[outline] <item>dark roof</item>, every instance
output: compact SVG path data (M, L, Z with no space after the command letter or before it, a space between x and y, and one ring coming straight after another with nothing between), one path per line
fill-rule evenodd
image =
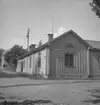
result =
M33 50L19 57L18 60L25 58L25 57L37 52L42 50L49 46L50 44L63 37L66 35L71 35L69 34L70 32L72 36L73 35L77 37L80 41L81 42L87 46L88 47L92 48L96 48L96 45L95 47L93 46L94 44L92 46L92 42L88 40L84 40L76 33L72 30L70 30L57 37L52 40L53 41L47 42L41 46L37 48L36 48ZM99 43L100 43L100 42L99 41ZM97 46L97 48L98 48L98 47Z
M100 41L89 40L85 40L92 48L96 49L100 49Z
M35 53L44 49L48 46L49 43L48 42L39 47L34 49L35 50L29 51L31 52L26 53L18 58L17 60L23 59L24 58L28 56L33 54L34 53Z

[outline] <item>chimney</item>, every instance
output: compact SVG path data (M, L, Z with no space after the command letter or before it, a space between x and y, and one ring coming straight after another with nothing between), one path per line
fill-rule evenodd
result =
M54 40L53 39L53 35L55 34L48 34L48 41Z
M29 47L29 51L31 51L35 49L36 44L31 44Z
M42 44L42 40L39 41L39 46L43 45Z

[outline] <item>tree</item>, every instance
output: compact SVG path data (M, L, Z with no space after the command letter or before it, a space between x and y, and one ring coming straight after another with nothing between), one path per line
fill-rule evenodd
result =
M4 56L5 56L5 59L8 64L10 63L10 57L11 59L10 52L11 51L7 51Z
M92 12L93 10L100 19L100 0L94 0L88 4L91 6Z
M5 56L5 60L9 63L7 64L14 64L16 68L17 62L17 58L27 52L26 50L21 47L23 46L15 45L10 49L10 50L6 52Z
M2 55L5 50L1 48L0 51L0 64L1 66L2 56Z

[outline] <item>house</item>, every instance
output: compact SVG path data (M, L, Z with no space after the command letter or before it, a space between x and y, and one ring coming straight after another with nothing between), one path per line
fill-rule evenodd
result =
M33 45L32 50L24 55L23 55L19 57L16 71L19 72L23 72L31 74L37 74L37 75L42 73L45 76L51 78L86 78L90 77L94 78L96 77L100 77L100 42L98 41L85 40L83 39L72 30L70 30L53 39L53 34L48 34L48 42L36 48L35 49L35 45Z

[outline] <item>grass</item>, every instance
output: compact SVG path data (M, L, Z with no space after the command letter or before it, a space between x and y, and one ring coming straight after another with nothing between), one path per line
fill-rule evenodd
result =
M36 80L48 80L42 77L43 76L39 76L31 74L24 73L18 72L20 73L9 73L1 71L0 72L0 78L20 78L18 77L22 78L26 78Z
M20 74L17 73L15 74L11 74L1 71L0 71L0 78L10 78L23 77L29 77L29 75L23 74L18 73Z
M89 94L93 97L95 98L85 100L84 102L89 103L95 104L99 104L100 102L100 88L95 88L94 89L90 89L86 90L91 93Z

